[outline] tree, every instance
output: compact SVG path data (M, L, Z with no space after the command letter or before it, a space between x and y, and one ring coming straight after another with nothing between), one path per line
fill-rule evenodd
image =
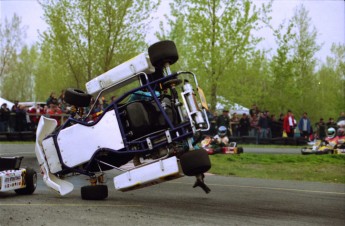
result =
M313 96L311 90L307 88L317 84L316 79L315 72L316 62L315 53L320 50L321 46L316 42L318 33L315 27L316 26L312 26L311 19L308 14L308 10L302 5L296 8L296 10L292 20L295 26L295 34L294 43L295 43L293 47L294 51L294 55L293 59L298 99L297 101L298 111L302 114L305 109L313 109L314 106L313 101Z
M27 101L31 101L36 100L35 95L35 89L34 78L36 61L38 56L37 48L35 45L30 48L26 46L24 46L19 54L13 57L11 66L9 71L7 75L4 79L3 86L2 90L4 94L3 96L7 99L14 100Z
M320 115L326 115L330 117L337 118L340 112L344 111L345 107L345 45L341 44L337 44L333 43L331 50L332 55L327 57L326 63L323 64L320 69L317 73L317 84L315 92L315 99L319 101L318 106L323 106L318 109Z
M176 42L181 60L180 60L175 67L187 66L189 70L193 70L201 78L200 82L210 102L212 111L216 106L218 96L222 96L228 99L234 100L242 93L234 92L235 88L240 85L236 78L243 75L237 73L242 60L250 57L255 51L255 45L261 40L253 36L252 32L260 28L259 24L261 17L261 13L251 1L221 0L175 0L171 5L171 17L168 22L170 33L163 29L158 38L168 38Z
M293 49L295 34L293 31L294 25L291 20L285 26L285 22L282 22L277 29L271 28L275 37L277 45L276 53L273 56L270 64L272 79L272 85L270 89L271 96L270 100L271 110L278 112L286 112L288 107L289 108L295 105L295 101L297 97L296 92L294 73Z
M21 26L21 18L14 14L10 22L5 17L5 24L0 24L0 82L8 72L10 66L18 51L22 45L22 41L25 36L26 32L26 27ZM1 84L0 87L1 89Z
M161 1L127 0L50 0L42 0L41 4L44 10L44 18L49 27L47 31L43 33L41 46L42 56L45 63L40 65L38 69L38 82L44 79L51 90L66 88L64 80L68 81L69 86L74 86L78 88L82 88L86 82L139 53L140 51L144 50L146 46L144 41L149 22L153 19L149 16L156 9ZM50 68L45 64L49 62Z

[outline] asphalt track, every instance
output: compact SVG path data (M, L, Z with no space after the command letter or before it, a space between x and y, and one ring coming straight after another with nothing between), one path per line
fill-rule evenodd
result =
M0 193L0 226L15 225L133 225L268 225L345 225L345 184L333 184L240 178L206 175L206 182L211 189L211 193L205 194L200 188L192 188L194 178L186 177L154 186L124 193L115 190L111 179L118 173L112 170L107 176L108 180L109 196L106 200L98 201L86 201L80 199L80 187L88 184L87 178L83 176L68 178L75 186L74 191L66 196L62 197L46 187L39 176L38 187L34 194L29 196L19 196L12 192ZM33 157L33 148L29 151L23 151L16 145L12 145L12 148L0 144L0 155L7 153L25 155L22 166L30 166L38 170L37 160Z

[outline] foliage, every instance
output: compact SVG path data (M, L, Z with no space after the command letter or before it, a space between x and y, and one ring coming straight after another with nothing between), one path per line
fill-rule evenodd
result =
M143 51L146 46L144 41L145 37L145 32L151 19L150 15L157 7L159 1L127 0L104 0L90 1L76 0L72 1L66 0L42 0L41 4L44 10L44 18L49 26L49 30L43 33L41 46L42 56L38 68L36 81L38 84L43 82L52 90L61 89L70 86L83 89L86 82ZM42 90L37 90L37 95L42 95Z
M14 14L10 22L6 17L5 19L5 23L0 25L0 83L0 88L2 88L3 83L1 82L13 67L13 60L16 58L17 52L22 46L22 42L25 37L26 28L21 26L21 18ZM0 92L0 94L6 96L6 92Z
M244 68L239 68L244 59L248 59L255 51L255 46L260 40L252 35L252 31L259 29L260 12L251 1L238 1L232 0L228 1L218 0L204 1L187 0L189 1L175 0L171 5L172 13L168 23L171 28L171 32L162 32L159 38L169 38L176 42L179 52L180 58L184 59L180 66L188 66L188 70L192 70L200 76L201 85L209 99L211 105L211 109L215 109L217 100L217 96L223 96L227 99L235 96L228 90L233 90L239 86L240 82L233 83L237 75L236 71L240 71ZM190 56L193 52L193 57Z
M7 76L4 78L2 90L5 98L10 100L31 101L36 100L35 95L34 97L35 89L34 79L35 67L32 65L36 65L36 61L38 56L37 47L33 45L31 48L24 46L19 54L14 56L12 60L11 66ZM13 84L16 84L14 89Z

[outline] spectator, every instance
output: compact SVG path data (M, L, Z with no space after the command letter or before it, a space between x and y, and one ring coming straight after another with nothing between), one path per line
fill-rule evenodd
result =
M27 131L29 129L28 126L28 122L30 122L29 117L27 113L26 108L24 105L18 105L16 112L15 119L15 131L19 131L17 132L23 131Z
M7 104L5 103L4 102L1 106L0 111L0 132L7 132L9 128L10 112L9 108L7 108Z
M285 115L282 113L281 112L278 120L281 130L281 136L279 137L282 137L284 129L283 127L284 119Z
M320 120L317 124L317 135L318 139L323 140L325 139L327 132L326 124L324 123L323 118L320 118Z
M251 109L249 111L250 117L253 117L254 114L258 115L259 114L259 110L257 106L255 105L257 104L253 104Z
M210 133L213 137L216 133L217 135L217 121L218 115L217 111L214 111L213 115L210 111L210 115L213 117L211 118L209 118L210 128L209 135Z
M288 110L288 111L284 118L283 125L283 129L286 133L288 137L294 137L294 130L296 126L294 117L291 111L292 110Z
M14 101L14 104L11 109L11 112L16 113L16 112L18 108L19 102L18 101Z
M242 117L239 122L239 128L240 136L247 136L249 135L250 123L249 118L248 118L246 113L243 113Z
M267 113L265 112L263 112L259 119L258 125L260 136L260 138L268 138L269 120L268 122Z
M58 124L58 126L60 126L62 119L61 114L63 113L59 107L55 104L50 104L50 106L47 111L46 114L50 115L50 117L56 120Z
M254 113L252 117L250 119L250 133L249 131L250 136L252 136L256 137L257 135L258 125L258 121L259 121L256 113Z
M268 121L267 136L268 138L272 138L271 124L272 124L270 112L268 111L266 111L266 116Z
M277 120L276 119L275 115L271 115L270 126L271 134L272 138L281 137L282 137L282 122L279 120L281 119Z
M47 106L51 106L51 104L58 105L58 99L56 97L55 92L51 92L51 93L46 102Z
M332 117L328 119L330 120L326 123L327 129L330 128L332 128L337 129L337 125L333 118Z
M300 130L301 137L306 138L304 139L308 139L308 138L311 133L311 124L310 120L307 116L307 112L304 112L302 117L299 121L298 126L299 132Z
M41 115L44 114L44 109L39 105L41 104L36 104L36 106L29 109L28 112L28 113L33 114L30 117L31 125L31 129L34 130L36 129Z
M227 134L229 134L230 119L229 114L228 116L229 111L225 109L223 109L222 115L218 116L217 121L217 128L219 128L221 126L225 126L225 127L227 130Z
M238 130L239 124L239 119L240 121L239 117L238 117L236 112L234 113L233 114L233 115L230 121L231 126L232 136L237 137L239 136L239 128Z
M216 121L214 115L210 112L212 111L206 110L206 114L209 122L210 123L210 127L208 131L204 134L210 135L208 136L213 136L217 133L216 126Z
M64 103L65 91L66 90L62 90L59 97L57 99L59 104L63 104Z

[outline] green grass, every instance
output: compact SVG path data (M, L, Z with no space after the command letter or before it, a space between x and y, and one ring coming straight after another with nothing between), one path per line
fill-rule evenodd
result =
M210 156L212 165L210 173L228 176L234 176L252 178L262 178L271 179L290 180L313 181L323 182L345 183L345 155L310 155L288 154L281 154L277 155L269 154L257 154L246 153L239 155L222 155L222 154Z

